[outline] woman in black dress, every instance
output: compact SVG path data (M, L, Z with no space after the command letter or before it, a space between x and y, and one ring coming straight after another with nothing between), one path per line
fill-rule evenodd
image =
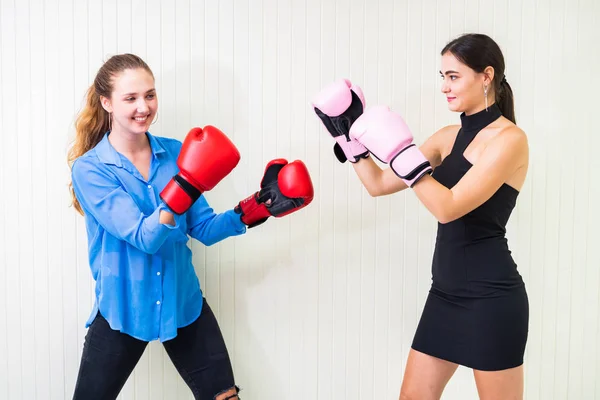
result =
M370 156L367 142L341 146L371 196L387 195L407 188L407 181L420 200L439 222L432 268L432 285L409 354L399 399L439 399L447 383L459 365L473 368L480 399L521 399L523 395L523 359L528 333L528 300L524 284L513 259L505 236L507 223L527 174L528 164L528 143L525 133L516 126L512 91L504 75L505 65L501 50L489 36L478 34L466 34L448 43L441 52L442 93L446 96L450 111L460 112L461 125L446 126L435 133L419 148L424 161L423 173L408 178L390 168L380 169ZM327 114L317 107L317 113L339 144L339 135L345 135L349 143L355 141L351 127L363 110L362 92L348 84L348 88L359 93L343 113L336 112L330 90L322 107L335 112ZM372 140L382 140L384 132L371 132ZM394 160L382 159L393 166Z

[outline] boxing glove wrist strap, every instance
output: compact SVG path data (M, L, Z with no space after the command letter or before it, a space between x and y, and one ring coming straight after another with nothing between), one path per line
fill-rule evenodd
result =
M250 228L257 226L263 223L271 216L265 204L258 202L258 196L259 192L256 192L240 202L234 209L235 213L241 214L241 221Z
M336 142L334 146L334 153L337 159L342 163L348 161L352 163L356 163L361 159L369 157L369 151L357 141L346 141L344 136L336 137Z
M193 203L194 202L199 198L202 192L196 188L179 175L178 174L173 177L173 179L188 195Z
M405 182L407 186L412 187L426 174L432 174L432 169L431 164L415 144L412 144L405 148L392 158L390 165L395 174Z

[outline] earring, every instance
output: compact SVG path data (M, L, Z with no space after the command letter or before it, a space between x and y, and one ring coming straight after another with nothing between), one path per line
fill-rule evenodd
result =
M109 132L113 131L112 130L112 113L109 112L108 114L109 118Z
M484 90L485 106L487 112L488 110L488 97L487 99L488 91L488 86L486 85L484 85Z
M155 124L158 120L158 113L157 111L156 116L154 120L151 124L151 125Z

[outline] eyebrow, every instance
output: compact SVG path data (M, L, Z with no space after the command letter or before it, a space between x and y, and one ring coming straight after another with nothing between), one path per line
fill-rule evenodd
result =
M123 96L129 96L138 94L136 93L132 93L134 92L130 93L123 94ZM153 88L149 90L145 93L147 94L151 92L153 92L157 89Z
M459 72L452 70L447 71L444 73L443 74L441 70L438 72L443 75L455 74L459 74Z

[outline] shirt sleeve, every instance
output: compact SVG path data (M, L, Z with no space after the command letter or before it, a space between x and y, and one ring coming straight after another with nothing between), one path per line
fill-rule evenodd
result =
M208 203L204 195L201 195L187 213L188 221L188 234L205 245L209 246L231 236L235 236L240 235L246 232L246 225L241 221L240 214L235 213L233 209L219 214L215 213Z
M108 171L104 171L87 159L79 159L73 164L72 173L72 181L75 194L84 211L94 217L101 226L114 237L127 242L141 251L151 254L155 253L165 241L171 230L179 228L179 216L175 215L176 226L159 223L160 210L169 210L163 202L149 215L145 215L139 208L133 199L124 189L118 180Z

